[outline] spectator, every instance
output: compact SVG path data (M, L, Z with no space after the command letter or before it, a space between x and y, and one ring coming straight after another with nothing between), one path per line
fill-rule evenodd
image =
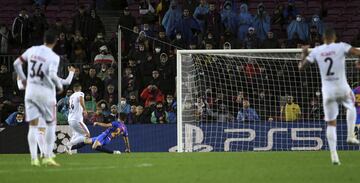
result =
M75 69L73 79L71 83L71 87L74 83L78 83L82 84L83 83L83 79L80 75L80 69L77 67L75 67Z
M62 98L58 101L57 106L57 107L60 111L60 113L61 113L66 117L68 117L69 111L69 101L70 97L73 93L73 90L69 89L68 89L66 93L65 97Z
M84 81L85 83L85 88L89 88L91 86L95 85L99 91L99 93L102 93L103 91L103 85L104 87L102 80L96 76L97 74L96 69L92 67L91 69L90 67L89 73L89 77L86 79L89 79Z
M87 26L88 32L87 30L88 35L87 36L88 40L93 41L95 41L94 40L98 33L103 33L104 36L105 32L105 28L103 24L103 23L100 18L97 14L95 9L91 9L90 12L90 16L88 20L88 28Z
M147 84L147 85L152 84L156 85L157 86L161 87L163 83L163 81L160 77L159 71L158 70L154 70L153 72L152 70L152 80L148 83ZM162 88L158 88L161 89L162 91Z
M104 100L101 100L97 102L97 107L98 105L101 109L102 111L102 115L103 114L105 118L109 116L110 114L110 107L108 103Z
M296 32L297 33L299 37L302 41L307 41L309 32L308 29L309 29L307 24L305 22L301 15L297 15L295 20L292 20L288 27L287 26L287 30L288 40L294 39L293 38Z
M139 105L138 99L136 94L134 93L130 93L129 96L129 103L131 106L135 105L135 106Z
M221 44L223 45L224 44L227 42L229 43L232 48L236 48L237 47L237 43L238 43L236 38L235 35L228 30L225 30L223 37L222 35L223 40ZM239 45L242 45L240 42Z
M285 106L282 106L281 110L282 118L284 115L286 123L287 122L291 122L299 120L301 117L301 110L299 105L295 103L294 104L294 100L292 96L288 96L287 98L287 102Z
M115 86L111 84L107 85L105 94L104 95L104 100L111 105L116 105L118 103L117 94L115 91Z
M204 37L203 40L203 45L205 46L206 43L212 43L212 46L213 44L216 48L218 47L217 43L218 45L218 40L214 37L212 32L207 32Z
M66 37L65 33L63 32L62 31L59 35L59 39L58 39L57 43L54 48L54 52L58 54L58 55L62 55L68 58L69 58L69 57L71 53L71 45L67 38Z
M96 109L96 111L94 115L90 118L89 123L92 124L95 122L103 121L105 120L105 116L104 116L102 108L99 106L97 106Z
M238 122L257 122L259 121L259 117L255 109L251 108L250 105L249 101L245 99L244 101L243 99L243 108L238 112L237 119Z
M9 30L6 26L5 24L0 24L0 55L3 54L8 54L9 46L9 40L11 39L11 35Z
M252 25L253 17L248 11L248 7L246 4L242 4L240 7L240 13L238 17L238 26L237 37L239 42L245 41L244 40L247 34L249 27Z
M180 48L184 48L186 47L186 43L182 35L182 33L178 32L178 34L177 32L174 40L173 40L171 44L175 46Z
M81 34L82 35L86 36L89 35L88 32L90 30L86 30L88 29L89 18L86 12L85 7L86 6L80 5L78 9L78 13L73 17L72 22L72 32L76 33L74 32L77 30L79 30Z
M317 32L321 37L324 31L324 26L323 22L320 18L319 15L313 15L313 16L309 25L310 27L310 28L314 26L316 27Z
M5 121L8 126L17 126L25 124L24 122L23 124L24 120L24 113L16 112L13 113L9 116L8 117Z
M230 105L230 109L229 110L233 112L233 116L237 116L238 112L242 108L243 104L244 96L244 92L241 91L240 90L234 98L232 102L232 105Z
M31 29L30 24L29 17L25 8L22 8L19 13L19 16L16 17L13 22L12 27L12 36L14 40L16 45L22 49L27 47L29 43L29 38Z
M140 29L142 33L143 32L144 32L147 38L148 37L154 37L155 35L154 36L154 31L151 26L147 23L143 23Z
M135 120L136 112L136 107L134 104L132 107L131 105L130 113L129 113L125 122L127 124L134 124Z
M170 6L162 20L162 21L161 25L165 28L166 34L167 37L171 39L174 35L176 23L181 21L182 15L181 10L176 1L172 0Z
M159 31L157 40L154 40L153 44L153 48L156 54L160 54L162 52L167 52L170 48L170 46L164 43L170 43L171 41L167 36L166 38L166 34L164 28L161 26Z
M287 47L290 48L297 48L299 44L300 45L303 45L305 42L298 37L300 36L296 33L295 32L292 38L293 39L288 40Z
M17 111L10 114L5 121L8 126L16 126L21 125L26 123L22 123L26 120L24 120L24 105L22 104L20 104L17 109Z
M149 0L143 0L139 5L139 13L141 18L141 22L148 24L152 24L153 23L157 20L157 16L155 14L155 10L153 6L150 2Z
M169 123L176 123L177 119L177 114L176 116L177 109L177 105L176 101L173 96L174 95L169 94L166 96L166 100L164 104L165 111L168 113L168 117Z
M145 107L151 106L150 105L151 103L162 102L164 101L164 97L162 93L159 88L155 85L149 85L148 87L143 90L140 96L145 102Z
M31 35L32 45L39 45L43 44L43 37L45 30L49 29L48 28L48 24L45 16L41 11L40 7L36 7L35 10L34 15L32 16L30 21L32 30L31 31Z
M102 32L98 33L97 34L97 35L93 42L91 43L90 48L91 55L90 56L92 60L93 60L98 53L100 53L99 51L102 46L106 45L106 42L104 36Z
M236 15L233 9L233 5L232 1L226 0L224 4L223 9L221 12L221 22L224 27L224 29L229 31L234 35L236 35L237 29L237 20Z
M187 0L183 1L183 7L184 9L188 9L191 14L191 17L194 12L195 12L197 5L198 7L198 3L197 0Z
M99 102L100 101L102 97L99 91L98 92L98 87L96 85L92 85L90 88L91 95L92 97L95 101L95 102Z
M106 117L106 122L110 123L117 120L118 118L117 106L116 105L112 105L111 108L109 116Z
M130 104L128 104L126 99L125 97L121 97L120 103L118 105L118 113L124 113L129 114L131 109L131 108Z
M53 28L56 32L61 33L61 32L68 33L67 28L66 30L64 23L63 25L62 19L58 18L56 18L55 20L55 24L52 26L52 30Z
M97 75L97 77L101 79L103 82L104 80L104 79L108 77L108 71L107 73L108 67L108 65L104 63L102 63L100 69L100 70Z
M276 7L271 18L272 18L272 24L277 25L279 25L281 28L282 29L287 22L286 18L285 17L283 11L284 13L284 5L280 3L276 6Z
M130 43L130 39L133 34L132 31L131 31L136 24L136 20L134 16L131 15L131 12L130 12L128 7L124 7L126 8L122 11L118 20L118 26L120 26L122 27L121 30L123 34L123 38L124 38L126 44L124 45L128 45ZM127 49L125 50L128 50L128 47L126 47Z
M257 37L262 41L265 40L267 33L268 32L270 31L271 21L270 23L270 18L265 9L264 5L261 2L258 6L257 13L254 18L253 22L253 26L255 29Z
M278 40L279 39L274 38L274 33L272 32L268 32L267 35L267 37L262 44L263 48L271 49L272 47L272 49L276 48L280 48L280 46Z
M255 49L259 48L259 40L257 36L256 37L255 29L253 27L249 27L247 36L246 37L243 43L243 48L246 49Z
M173 60L169 60L169 58L166 53L162 53L160 56L160 62L158 66L157 65L158 73L160 73L159 78L158 80L160 85L157 85L165 94L174 93L175 83L176 63L177 62ZM153 72L153 76L154 78L154 74Z
M141 74L140 78L142 78L142 82L140 84L140 88L144 88L147 84L149 84L152 79L152 74L155 69L156 71L156 64L151 53L148 53L146 61L140 64L139 69L140 70L142 71Z
M151 123L156 124L162 124L167 123L169 122L168 117L168 113L164 110L163 103L161 102L157 102L155 110L152 112L151 117Z
M205 17L205 29L204 27L205 32L207 31L212 32L215 38L218 39L219 39L221 31L222 31L221 25L221 16L218 11L217 11L215 7L215 3L214 2L210 2L209 5L209 9L208 13Z
M309 110L308 113L308 119L311 120L321 120L322 114L322 110L319 102L316 98L312 98L310 101L310 105L308 109Z
M0 68L0 87L1 87L3 91L2 91L5 96L10 96L12 93L12 79L11 81L12 76L8 69L6 65L1 65Z
M79 43L78 43L73 46L73 48L72 53L70 59L71 59L71 63L86 63L87 61L86 56L86 52L84 46L83 46Z
M101 46L99 50L100 54L96 55L95 59L94 60L94 64L114 64L115 60L113 56L110 54L108 49L107 46L103 45L105 46Z
M205 32L205 22L206 16L209 12L209 6L206 1L207 0L200 0L200 3L196 8L194 12L194 14L193 16L197 21L200 27L201 32Z
M134 120L134 124L143 124L148 123L150 122L149 118L145 115L143 106L140 105L136 107L136 112Z
M284 18L290 22L294 19L295 19L299 12L298 11L296 7L295 6L295 0L289 0L288 2L288 6L284 9L283 14Z
M317 27L314 25L310 27L309 40L308 42L311 47L315 47L316 42L317 43L321 43L321 36L318 32Z
M109 67L107 70L107 74L104 79L104 84L107 85L111 84L117 87L117 75L115 75L115 69L113 67Z
M88 113L92 113L96 111L96 103L94 99L91 95L90 93L85 93L85 106L86 110Z

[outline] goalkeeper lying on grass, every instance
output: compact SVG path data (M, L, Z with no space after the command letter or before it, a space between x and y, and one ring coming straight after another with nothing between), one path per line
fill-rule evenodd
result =
M94 126L98 125L99 126L108 128L104 131L104 132L97 136L98 137L86 138L83 142L76 145L72 146L71 150L81 148L87 144L92 144L92 149L103 152L107 153L120 154L120 151L112 150L107 149L105 146L110 143L111 140L121 135L122 135L126 146L125 152L130 152L130 147L128 137L128 132L124 122L127 116L126 113L120 113L119 115L119 119L118 121L114 121L110 123L94 122Z

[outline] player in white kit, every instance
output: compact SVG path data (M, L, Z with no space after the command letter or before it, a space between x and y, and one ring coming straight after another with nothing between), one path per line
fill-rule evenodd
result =
M40 117L38 123L38 132L36 140L37 138L37 143L39 147L40 153L40 157L45 157L45 138L46 122L43 118ZM69 74L68 75L66 79L59 78L61 83L64 85L70 85L74 75L75 69L73 66L69 66L68 69ZM17 83L19 90L25 90L25 86L22 83L20 78L18 76L17 81ZM54 154L53 156L55 156Z
M346 74L346 67L345 58L346 54L360 56L360 50L354 48L348 44L340 42L341 43L335 43L336 39L336 32L332 29L326 29L323 35L324 44L313 49L309 55L308 46L303 47L303 54L302 60L299 64L299 69L303 69L307 64L316 62L319 67L320 71L322 86L322 92L324 115L324 119L327 123L326 135L331 153L331 160L334 165L340 165L339 158L336 149L337 140L336 127L336 119L339 112L339 104L342 104L347 110L347 144L360 144L358 140L355 137L354 132L354 128L356 117L356 111L354 103L354 95L347 81Z
M47 123L47 129L45 133L45 157L42 162L44 165L59 166L52 157L52 151L54 146L56 122L56 88L58 88L59 92L62 92L63 88L57 74L60 58L52 49L56 45L57 37L54 31L49 30L44 33L44 45L38 46L34 46L26 50L14 63L14 67L23 84L26 88L25 93L25 109L26 119L29 123L28 140L31 157L31 165L36 166L40 166L37 153L37 141L36 139L38 131L38 127L37 127L39 118L42 117ZM25 75L22 68L22 64L26 62L28 63L27 78Z
M66 151L70 154L71 154L71 147L79 143L84 142L85 139L90 137L90 133L86 125L84 124L83 119L83 115L87 117L87 112L85 107L84 94L81 90L81 85L79 84L74 84L73 88L74 92L70 97L69 102L69 109L68 122L73 132L73 136L72 136L70 141L67 145L66 147Z

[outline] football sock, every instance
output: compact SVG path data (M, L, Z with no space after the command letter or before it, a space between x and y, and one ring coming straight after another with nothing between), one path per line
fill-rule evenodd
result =
M27 135L29 148L30 152L32 161L33 160L38 159L38 156L37 152L38 154L37 144L38 128L39 127L35 126L29 125L28 136Z
M53 150L56 138L56 133L55 135L56 127L56 122L50 122L52 123L47 123L47 127L45 133L45 157L47 158L51 158L53 155Z
M44 156L45 154L45 134L44 134L45 132L38 130L37 141L38 146L39 146L40 151Z
M113 151L101 146L98 146L95 150L102 152L113 154Z
M349 138L353 138L354 136L354 131L356 116L356 111L355 107L351 107L353 108L347 109L346 120L347 118L347 137Z
M71 147L71 150L78 149L82 148L83 147L86 145L84 142L79 142L81 143L76 144Z

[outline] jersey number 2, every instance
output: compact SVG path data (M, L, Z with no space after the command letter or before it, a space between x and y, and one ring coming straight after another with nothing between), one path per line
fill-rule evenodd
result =
M37 68L37 71L35 71L36 69L37 62L33 60L29 61L32 63L30 77L36 77L36 76L41 78L41 81L44 77L44 74L42 70L41 71L42 65L42 64L41 62Z
M327 59L326 57L324 61L327 62L329 61L330 63L329 68L328 66L327 74L325 75L330 76L331 76L335 74L334 72L331 72L331 69L333 64L333 60L329 57L327 57Z

